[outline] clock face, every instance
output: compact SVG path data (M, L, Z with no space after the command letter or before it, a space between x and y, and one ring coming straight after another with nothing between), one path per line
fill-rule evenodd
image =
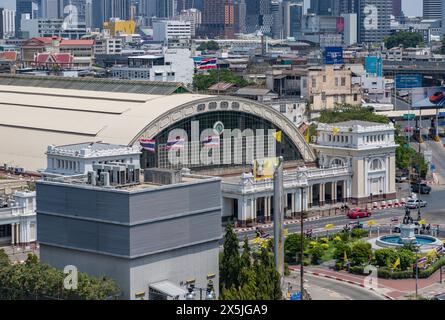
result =
M220 135L222 134L224 130L224 126L222 122L220 121L216 121L214 125L213 130L215 134Z

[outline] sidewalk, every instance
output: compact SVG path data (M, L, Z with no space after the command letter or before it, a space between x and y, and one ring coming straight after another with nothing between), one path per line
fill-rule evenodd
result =
M378 278L378 284L375 290L389 299L406 299L406 296L415 293L415 279L405 279L395 280ZM329 278L339 281L347 282L353 284L363 287L365 287L365 276L351 274L344 271L334 271L326 268L314 267L305 267L305 272L317 276ZM431 296L445 291L445 280L443 284L439 284L440 274L440 270L439 270L427 279L418 279L418 291L419 295ZM299 266L290 266L289 269L299 271Z

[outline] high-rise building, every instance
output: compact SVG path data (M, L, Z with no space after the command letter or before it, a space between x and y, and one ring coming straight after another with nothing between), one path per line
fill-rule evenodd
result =
M392 14L396 17L401 17L402 15L402 0L392 0L393 9Z
M310 9L311 13L313 13L317 15L325 15L338 16L340 13L340 4L341 0L311 0L310 5Z
M4 22L3 13L5 9L1 7L0 8L0 39L3 39L4 37Z
M16 35L21 38L20 30L22 15L24 14L28 15L30 19L34 19L38 17L38 5L37 1L33 0L16 0L16 16L15 21L16 31Z
M423 18L426 19L442 19L442 6L443 0L423 0Z
M357 13L358 11L358 6L359 0L339 0L340 2L340 14Z
M230 38L234 36L235 26L235 21L234 4L233 0L204 0L204 9L202 15L202 22L200 32L202 36L215 37L219 37Z
M92 24L93 28L103 28L103 23L110 20L110 18L117 18L123 20L129 20L130 16L130 0L93 0L91 5L92 13Z
M358 25L358 42L362 43L373 42L382 42L385 37L391 34L390 23L392 12L392 0L359 0Z
M45 19L57 19L61 17L61 11L63 12L63 9L61 10L61 7L63 3L61 0L42 0L41 2L41 6L40 10L41 14L41 17Z
M246 20L246 9L247 11L246 4L246 0L235 0L235 26L237 26L237 30L236 31L240 33L247 33Z
M301 28L303 15L304 10L303 3L292 3L290 6L290 23L289 21L290 29L290 36L296 38L298 38L298 36L301 32Z

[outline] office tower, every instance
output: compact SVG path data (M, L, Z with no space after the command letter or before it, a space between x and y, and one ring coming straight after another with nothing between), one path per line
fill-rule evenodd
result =
M42 0L41 5L41 17L45 19L57 19L61 17L60 12L61 14L61 1L59 0Z
M235 30L240 33L245 33L247 32L246 19L246 11L247 9L245 0L236 0L235 5L235 26L239 27Z
M234 4L233 0L204 0L204 9L202 15L201 35L211 37L221 37L230 38L234 36L235 20L234 8Z
M174 0L156 0L156 11L156 16L160 18L171 18L175 16L177 11L176 6L176 1ZM155 1L155 0L151 0L154 1Z
M154 0L140 0L139 5L139 9L141 16L143 16L149 18L156 15L157 2Z
M390 17L392 13L392 0L359 0L358 27L358 42L362 43L371 42L382 42L386 36L390 35L391 31L390 26Z
M272 37L275 39L279 39L284 37L283 22L282 3L275 0L270 3L270 13L272 17L271 32Z
M118 18L122 20L128 20L130 16L130 1L128 0L102 0L103 6L103 15L104 21L108 21L111 18Z
M258 29L259 25L259 7L257 4L258 0L246 0L246 32L248 33L252 33L256 31Z
M441 19L442 17L442 6L443 0L423 0L423 18L426 19Z
M5 8L0 7L0 39L8 38L9 37L13 37L15 34L15 10L13 10Z
M310 9L311 13L313 13L317 15L323 15L338 16L340 13L340 0L311 0Z
M392 0L393 9L392 14L396 17L401 17L402 15L402 0Z
M290 29L290 36L296 38L298 38L299 34L301 34L301 29L303 14L304 10L303 3L292 3L290 6L290 23L289 21Z
M340 14L357 13L358 13L358 6L359 0L339 0L340 2Z
M0 8L0 39L4 39L4 33L5 35L4 28L4 11L7 10L1 7Z
M86 28L89 29L93 28L93 6L92 1L94 0L86 0L85 3L85 18Z
M21 37L20 30L22 15L24 14L28 15L30 19L34 19L38 17L38 5L37 1L33 0L16 0L16 16L15 20L16 32L16 36Z

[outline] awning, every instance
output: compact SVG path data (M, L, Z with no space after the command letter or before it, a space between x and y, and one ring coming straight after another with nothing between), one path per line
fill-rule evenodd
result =
M183 298L187 292L186 290L176 285L169 281L163 281L155 283L149 285L149 288L153 289L167 296L174 298L179 297L179 298Z

